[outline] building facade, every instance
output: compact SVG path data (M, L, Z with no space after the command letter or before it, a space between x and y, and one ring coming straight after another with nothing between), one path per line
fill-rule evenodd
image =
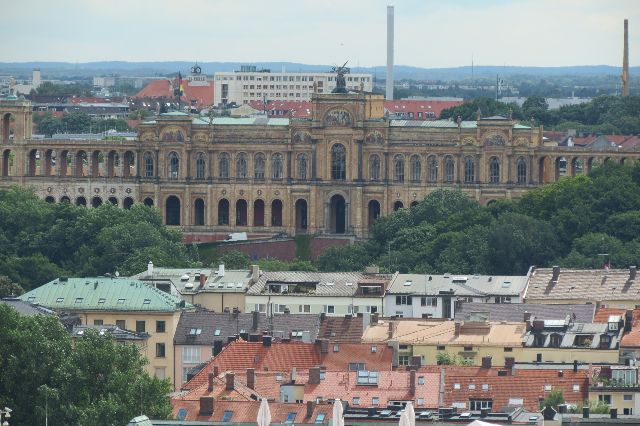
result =
M140 125L137 141L37 139L31 137L31 105L27 101L16 99L0 100L0 188L15 185L31 186L43 198L53 202L63 201L94 207L108 201L128 209L136 201L160 208L167 225L180 226L187 233L211 233L248 232L254 234L345 234L366 238L369 229L378 217L417 203L430 193L441 188L459 189L483 204L502 198L515 198L542 184L556 181L563 174L589 173L594 163L608 161L624 162L640 159L640 151L621 148L590 150L586 148L543 145L541 128L526 126L504 117L479 118L474 121L447 121L391 120L384 118L383 97L361 93L335 94L315 93L312 97L312 117L303 119L277 118L197 118L178 112L167 113Z

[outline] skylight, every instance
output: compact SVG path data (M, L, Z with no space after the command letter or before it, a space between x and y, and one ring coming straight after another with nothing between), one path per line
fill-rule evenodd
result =
M216 329L214 333L214 336L219 336L221 332L221 330L220 329Z

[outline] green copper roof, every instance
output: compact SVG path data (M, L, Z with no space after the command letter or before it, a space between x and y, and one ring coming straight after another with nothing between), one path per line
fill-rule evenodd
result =
M118 278L95 277L93 278L62 278L52 281L21 296L20 299L56 310L63 310L72 311L76 310L121 311L160 311L171 312L193 307L191 305L176 297L162 291L152 286L137 280Z
M189 116L189 114L183 112L177 111L173 111L169 112L160 114L162 116Z
M256 117L237 118L227 117L215 117L212 124L217 125L261 125L284 126L289 125L289 118L278 118Z
M520 124L514 124L513 128L516 129L531 129L531 127L529 126L524 125Z

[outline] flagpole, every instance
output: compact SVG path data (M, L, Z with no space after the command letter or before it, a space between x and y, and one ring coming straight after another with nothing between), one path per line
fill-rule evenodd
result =
M499 76L497 73L496 78L496 105L498 101L499 87Z

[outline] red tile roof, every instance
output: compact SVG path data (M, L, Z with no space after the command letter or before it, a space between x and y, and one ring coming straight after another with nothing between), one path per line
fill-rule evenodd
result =
M321 364L329 371L347 371L350 363L356 362L365 363L365 369L372 370L383 371L392 369L393 350L384 344L358 343L330 343L327 354L322 355ZM375 347L375 352L372 352L372 347Z
M214 87L213 82L208 81L209 85L191 85L187 79L183 80L184 88L184 93L180 101L189 104L195 99L197 107L205 107L213 104L214 94ZM150 81L151 82L137 93L133 98L173 98L172 80L162 79Z
M310 118L312 115L312 103L308 101L269 101L266 105L261 101L250 101L249 105L253 108L259 111L267 111L270 116L289 117L289 112L291 113L291 117L296 118ZM281 113L278 111L285 111Z
M403 118L419 120L424 119L435 119L439 118L443 110L449 108L462 105L464 101L451 101L429 100L384 100L384 108L389 111L390 114L403 114ZM427 115L427 113L433 113L433 116ZM412 117L408 114L412 112Z
M624 319L624 316L627 310L620 308L602 308L598 307L596 311L593 322L596 323L608 323L609 316L615 315L620 316Z
M352 317L348 317L340 316L336 317L332 316L327 316L322 321L319 329L318 338L322 338L327 339L332 342L345 342L360 343L361 341L363 330L363 317L358 316Z

